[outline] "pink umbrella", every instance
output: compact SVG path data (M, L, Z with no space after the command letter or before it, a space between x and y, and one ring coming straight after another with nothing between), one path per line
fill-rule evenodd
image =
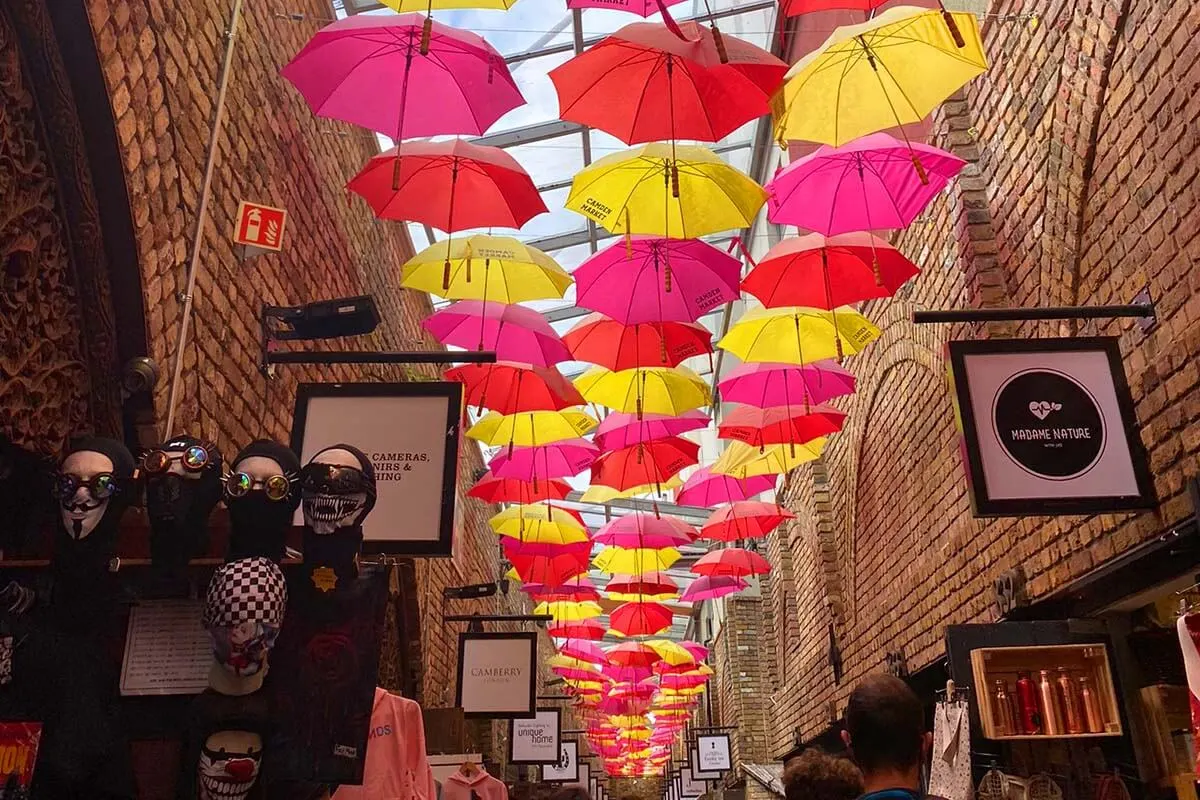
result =
M875 133L855 140L839 148L824 146L780 171L766 187L769 192L768 218L774 223L793 225L830 236L843 233L907 227L929 203L966 164L963 160L937 148L920 143L903 144L887 134Z
M521 589L536 602L553 602L566 601L570 602L585 601L597 601L601 598L599 591L585 572L557 586L549 586L543 583L528 583L522 584Z
M711 417L698 410L691 410L677 416L657 414L643 414L640 421L634 413L614 412L605 417L596 430L594 440L603 450L615 450L654 440L668 438L704 428L710 423Z
M855 377L833 361L821 361L809 365L801 366L771 363L744 363L733 369L718 385L722 400L763 408L824 403L834 398L855 393Z
M692 568L693 573L709 577L722 576L742 577L752 575L760 575L770 573L770 565L763 557L750 550L739 548L725 548L718 550L710 551L696 561Z
M680 598L681 601L694 603L716 599L745 590L750 585L740 577L732 576L702 576L693 581L682 594Z
M676 497L677 504L681 505L710 508L718 505L747 499L775 487L776 475L753 476L743 480L726 475L712 473L709 467L705 467L698 470L687 479Z
M605 650L595 643L585 640L567 640L559 647L559 653L584 661L597 664L604 664L607 660L607 654Z
M606 315L626 325L668 321L693 322L715 307L739 297L740 261L701 240L680 240L634 236L629 244L618 242L591 256L572 273L576 283L577 305Z
M693 641L684 640L679 642L680 646L689 652L697 662L702 662L709 656L709 649L703 645Z
M300 91L315 115L349 122L386 135L396 140L445 134L480 135L508 111L525 103L502 55L476 34L431 21L419 13L389 16L353 15L322 27L280 73ZM426 47L421 46L426 24L429 28Z
M696 539L698 535L696 528L675 517L659 516L646 512L634 512L622 516L602 526L593 538L595 542L606 545L634 549L655 549L687 544Z
M443 344L478 350L493 349L500 360L521 362L546 367L572 359L562 341L541 313L523 306L471 300L463 300L434 313L422 322L422 326Z
M544 445L530 446L515 446L501 451L491 459L488 465L494 475L503 478L513 478L527 481L571 477L588 469L601 450L594 444L584 439L570 439Z
M708 676L702 675L663 675L660 679L661 688L684 689L692 688L703 685L708 682Z
M664 8L678 4L685 0L568 0L567 5L568 9L587 9L591 8L616 10L629 12L645 18L659 12Z

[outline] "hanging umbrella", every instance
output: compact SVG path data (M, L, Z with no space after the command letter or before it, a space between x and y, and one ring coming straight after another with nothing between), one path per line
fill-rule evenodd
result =
M657 635L670 628L672 621L672 611L662 604L651 602L626 602L614 609L610 614L609 629L624 636Z
M693 656L693 660L697 662L703 662L709 656L709 649L703 645L693 641L687 640L683 640L678 643Z
M675 415L707 405L712 401L707 383L694 372L684 367L667 368L663 367L629 369L614 371L601 367L592 367L574 381L584 398L590 402L622 412L635 413L641 417L644 413Z
M832 311L800 307L756 308L744 313L717 345L744 361L759 362L781 362L800 365L856 353L879 336L879 330L857 311L847 307Z
M701 531L702 538L725 542L765 537L785 521L796 518L794 514L785 508L776 504L753 501L742 501L716 510L703 525Z
M464 388L464 401L469 405L490 409L505 414L543 410L559 411L572 406L583 405L585 401L571 382L555 368L538 367L517 362L499 362L488 364L465 364L447 370L444 374L445 379L462 383Z
M396 139L452 134L480 135L507 112L526 103L510 73L503 56L478 35L429 20L417 14L396 16L352 15L324 26L280 72L303 96L315 115L358 125Z
M988 68L974 14L900 6L888 10L863 23L838 28L821 47L799 60L788 71L782 91L774 100L776 137L779 141L800 140L839 145L870 133L922 120L959 88Z
M586 573L581 573L557 586L549 587L543 584L523 584L521 589L533 599L538 602L552 602L564 600L571 601L600 600L599 592Z
M679 643L665 639L653 639L645 642L645 646L651 649L660 656L660 662L673 667L677 667L685 665L691 667L695 665L695 657Z
M398 12L424 11L429 14L432 10L455 9L475 9L508 10L515 4L517 0L380 0L381 4Z
M647 495L660 494L680 488L683 482L679 477L675 476L660 485L651 484L636 486L623 490L601 485L590 485L580 498L582 502L604 505L618 499L625 499Z
M597 313L584 318L563 337L563 341L576 360L598 365L611 370L620 371L642 367L675 367L688 358L712 353L711 332L701 324L680 322L663 322L626 325Z
M572 10L593 8L624 11L636 14L644 18L660 12L663 8L672 6L685 1L683 0L567 0L567 8Z
M639 421L636 415L622 412L612 412L605 417L595 431L594 442L604 450L613 450L651 441L667 438L706 428L712 420L708 415L698 410L690 410L679 415L649 414L644 413Z
M500 360L519 362L544 367L571 360L570 354L557 334L543 315L528 307L489 302L467 300L457 302L432 314L421 325L443 344L481 351L487 349L494 350Z
M512 303L562 297L573 281L570 275L552 258L543 252L510 237L476 234L460 239L447 239L435 242L405 263L401 275L401 286L456 300L476 300ZM450 263L449 275L445 269L445 263Z
M598 664L585 660L562 654L555 654L546 661L547 665L553 669L571 670L589 674L594 678L599 678L600 669ZM548 612L535 610L535 614L547 613Z
M589 620L556 622L547 628L548 635L557 639L584 639L595 641L603 639L606 632L605 626L597 621L588 619Z
M598 645L588 640L566 640L559 648L559 653L568 657L598 665L605 663L608 657L606 651Z
M604 588L605 593L610 599L627 601L640 599L653 600L674 599L679 593L678 584L665 573L658 571L651 571L643 573L630 575L614 575Z
M745 363L734 368L717 384L723 401L745 404L761 408L777 407L808 406L855 393L855 377L840 366L834 360L817 362L803 366L779 363Z
M573 516L564 509L540 504L525 506L510 506L489 519L489 524L497 534L526 543L559 545L581 543L589 540L587 529Z
M556 623L563 622L576 622L601 616L603 611L597 602L585 601L577 602L563 601L552 603L539 603L532 612L537 615L551 615Z
M606 654L608 663L622 667L644 667L648 669L664 658L657 651L647 645L635 642L624 642L608 649ZM649 687L652 694L654 687Z
M742 577L767 574L770 570L770 564L755 552L739 548L727 548L708 552L693 565L692 570L695 574L711 577L722 576Z
M604 547L592 562L598 571L609 574L637 574L668 569L681 557L679 551L672 548L660 549L628 549L617 547Z
M712 467L712 472L725 474L741 479L757 475L765 475L774 476L786 474L800 465L819 458L828 439L820 438L800 444L774 445L761 449L738 442L731 442Z
M560 480L539 481L536 488L532 482L505 478L498 478L489 470L475 482L467 494L486 503L499 504L505 503L532 504L547 500L564 500L571 491L570 485Z
M664 696L682 704L689 704L691 695L681 695L674 692L687 691L693 691L704 686L708 680L707 676L691 673L683 674L667 674L660 677L660 685L663 690L674 690L670 695L664 691ZM726 575L726 579L739 582L745 587L750 586L745 581L737 578L730 578ZM698 578L697 582L704 580L706 578Z
M688 239L750 226L768 196L759 185L704 147L651 143L626 151L605 156L576 174L565 205L614 234L646 234L681 239Z
M633 549L669 547L687 544L699 537L697 530L676 517L656 515L644 512L633 512L617 518L601 527L593 538L596 543Z
M707 29L694 20L679 24L682 37L663 24L638 22L625 26L548 73L558 95L560 118L604 131L629 144L681 139L716 142L751 121L769 113L768 100L780 86L789 66L768 52L744 40L723 36L714 27Z
M680 598L682 602L696 603L716 599L740 592L748 588L749 584L740 578L729 576L720 576L712 577L702 576L691 583L683 592Z
M710 468L705 467L696 471L689 477L676 497L676 502L680 505L708 508L721 504L748 499L761 493L775 488L776 480L773 476L755 476L740 480L726 475L713 473Z
M665 482L684 468L697 463L699 445L684 439L673 437L668 439L658 440L602 454L592 465L592 482L620 489L641 485Z
M823 11L834 11L841 10L862 12L869 17L880 8L887 4L891 0L785 0L780 5L781 13L788 17Z
M493 474L503 478L515 478L536 483L541 479L571 477L588 469L601 451L596 445L584 439L571 439L544 445L511 448L497 453L488 464Z
M568 409L560 411L539 411L505 415L489 412L467 431L466 436L490 446L509 445L531 446L576 438L590 432L597 424L595 419L578 409Z
M762 409L751 406L733 406L726 411L718 428L718 437L737 441L762 448L768 445L783 444L800 444L841 431L847 414L831 406L819 405L807 409L784 407Z
M965 166L963 159L931 146L919 143L902 144L886 133L876 133L837 147L824 146L809 155L794 161L778 173L768 186L771 196L768 207L768 219L779 224L791 224L830 236L862 231L906 228ZM893 260L898 277L916 268ZM869 278L874 285L882 282L883 267L881 263L877 275L873 268ZM870 248L873 238L863 234L864 242ZM900 277L897 286L908 277Z
M625 324L674 321L691 323L718 306L737 299L741 264L729 254L701 240L670 239L646 236L631 236L624 244L617 242L591 256L571 273L576 282L576 305L593 310Z
M586 526L576 512L569 509L548 505L538 504L511 506L500 511L489 519L490 525L498 534L512 522L537 521L552 522L586 532Z
M522 583L537 583L551 587L560 585L587 569L590 543L586 543L583 552L566 548L559 548L552 554L537 554L523 547L504 548L505 556L513 564L513 568Z
M869 233L858 232L829 237L813 234L785 240L772 248L742 282L742 289L755 297L766 307L801 306L829 309L893 295L898 288L918 273L917 267L887 242Z

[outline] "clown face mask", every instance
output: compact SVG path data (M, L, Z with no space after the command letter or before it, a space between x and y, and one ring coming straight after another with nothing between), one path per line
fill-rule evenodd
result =
M287 590L285 578L277 564L265 558L257 557L229 563L217 570L209 584L202 621L211 638L215 660L226 672L241 678L251 677L265 672L268 656L278 636L287 606Z
M332 534L339 528L359 527L373 505L375 498L374 478L369 472L369 464L365 464L365 457L342 446L335 446L317 454L301 472L301 493L303 513L306 525L316 534L322 536Z
M202 800L244 800L257 780L260 771L263 749L262 735L252 731L228 730L215 732L207 738L201 751L198 767L198 797Z

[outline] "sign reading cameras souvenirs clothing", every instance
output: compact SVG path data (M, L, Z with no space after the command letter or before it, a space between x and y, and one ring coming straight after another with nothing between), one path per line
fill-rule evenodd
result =
M558 708L539 709L533 719L513 719L510 724L509 747L509 762L515 764L555 764L560 756L561 714Z
M301 384L297 396L291 443L304 464L322 450L343 442L364 451L375 472L377 496L375 506L364 522L364 552L395 555L450 556L454 524L455 488L462 394L461 384L447 381L391 384ZM298 510L296 524L303 524Z
M962 428L972 506L975 515L983 517L1111 512L1149 508L1154 505L1151 479L1115 337L958 341L949 344L954 395Z
M456 707L462 708L465 718L481 718L536 719L536 669L537 635L531 632L501 633L500 632L460 633L457 670Z

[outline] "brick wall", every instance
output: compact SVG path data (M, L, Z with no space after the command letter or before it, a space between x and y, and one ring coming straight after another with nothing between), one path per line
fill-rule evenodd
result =
M851 415L846 430L832 441L823 460L792 473L784 497L799 519L773 537L767 552L777 571L761 607L777 643L770 749L775 756L791 748L795 729L809 737L827 726L829 702L841 705L856 679L883 668L885 652L902 650L913 670L939 657L946 624L993 620L989 586L998 573L1020 564L1027 572L1031 597L1040 598L1189 514L1183 481L1200 471L1200 273L1200 217L1195 188L1200 130L1200 45L1192 36L1200 11L1181 0L1153 4L1068 0L1038 8L1039 24L991 18L983 29L991 70L946 104L933 118L931 142L965 157L970 166L921 220L894 241L924 272L893 300L870 304L866 312L883 331L880 341L847 364L859 378L859 393L845 404ZM1074 334L1118 335L1161 506L1149 514L980 521L970 516L942 354L946 340L975 336L1049 336ZM913 326L908 319L915 308L1130 302L1146 286L1157 302L1160 323L1146 335L1131 323L997 325L975 331L966 326ZM827 653L829 624L837 634L847 674L836 686ZM989 9L996 14L1024 14L1035 9L1022 1L1002 0ZM737 674L739 661L721 667ZM727 696L727 676L717 682Z
M771 720L775 701L768 690L774 683L772 676L773 643L768 641L770 615L767 601L760 597L733 596L725 604L726 618L713 643L711 658L716 674L710 682L709 691L713 692L714 726L737 728L731 732L731 754L735 765L741 762L759 763L770 760L769 735L773 727Z

